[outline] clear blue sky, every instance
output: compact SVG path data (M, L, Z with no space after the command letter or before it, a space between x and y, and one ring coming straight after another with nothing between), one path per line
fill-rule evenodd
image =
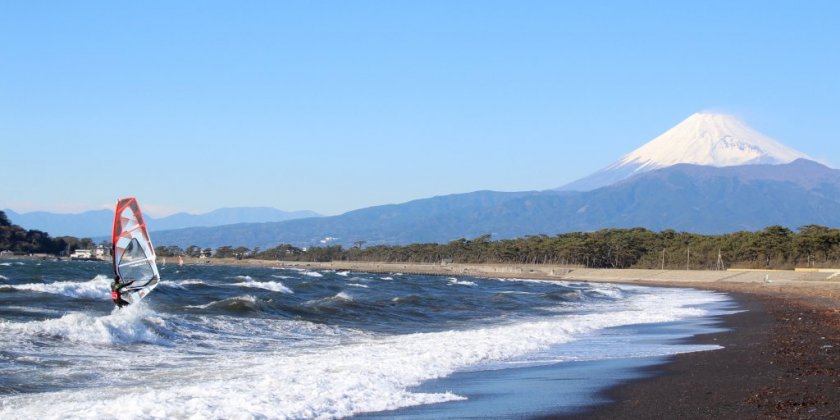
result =
M484 189L509 191L553 188L596 171L698 111L712 109L734 113L763 133L832 165L840 164L840 29L840 1L579 2L479 1L192 2L20 1L0 4L0 208L73 212L112 206L118 197L134 195L151 214L161 215L177 211L203 212L222 207L261 206L335 214L361 207Z

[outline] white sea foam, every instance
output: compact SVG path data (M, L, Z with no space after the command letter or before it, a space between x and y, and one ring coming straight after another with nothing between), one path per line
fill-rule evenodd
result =
M185 279L187 280L182 280L178 281L178 284L183 285L192 285L207 284L205 281L197 279Z
M594 287L590 294L599 295L609 298L614 299L619 299L623 298L624 294L619 287Z
M11 305L13 306L5 306L4 309L12 311L27 313L38 314L58 315L64 313L59 311L45 308L33 307L17 306Z
M455 285L470 286L474 286L478 285L475 282L463 280L458 280L457 278L451 277L450 276L448 283L448 285Z
M355 283L348 283L347 286L354 287L365 288L369 288L369 286L367 285Z
M304 351L230 354L212 359L212 369L194 369L161 373L154 383L135 388L135 392L125 394L122 387L70 389L58 392L7 396L0 409L1 418L70 418L95 416L119 406L119 416L150 418L333 418L410 406L464 399L455 393L423 393L410 390L422 382L479 366L511 360L528 361L522 358L610 327L633 324L664 322L705 315L706 311L695 306L725 299L719 295L705 292L667 292L634 295L601 312L536 319L476 329L388 336L361 337L341 345L308 348Z
M340 276L344 276L345 277L349 275L351 273L348 271L338 271L334 274L336 274Z
M324 276L321 273L313 271L302 271L301 274L312 277L314 277L319 278Z
M232 303L243 302L248 303L255 304L257 300L255 296L249 295L244 295L211 302L206 304L200 305L185 305L186 308L206 309L212 307Z
M235 286L255 288L263 289L272 291L285 293L289 294L293 294L293 291L280 282L271 281L262 282L250 280L248 281L234 284Z
M185 288L184 285L179 282L173 281L168 281L164 280L159 282L159 285L163 287L169 287L179 289L186 290L186 286Z
M494 280L505 282L517 282L532 283L557 284L561 284L568 285L569 283L567 282L555 280L525 279L527 278L495 278Z
M216 315L205 315L200 317L200 328L194 328L184 334L189 336L191 340L197 339L205 343L205 348L211 347L223 357L228 357L231 350L252 353L261 349L266 349L276 354L289 353L290 349L322 349L326 347L340 345L342 342L369 338L371 334L359 331L305 321L239 317Z
M182 289L187 289L183 286L196 285L207 285L204 281L196 279L189 279L185 280L178 280L172 281L166 280L160 281L159 285L172 287Z
M204 280L192 279L189 279L185 280L177 280L174 282L182 286L190 286L196 284L207 284Z
M98 316L76 312L66 314L59 318L40 321L34 321L21 323L7 322L0 323L0 331L6 332L56 337L74 342L94 344L120 344L143 343L166 344L170 342L158 332L165 329L165 320L141 303L128 306L122 309L114 309L110 315Z
M343 291L338 293L332 298L338 300L353 301L354 299L352 295Z
M8 277L1 275L0 276L0 280L6 281L9 280Z
M292 279L295 277L283 275L271 275L271 277L281 279Z
M35 283L16 285L0 285L0 288L10 288L18 290L24 290L62 295L74 298L101 299L110 299L110 284L111 280L108 276L102 275L97 275L94 279L84 282L63 281L50 283Z
M354 300L353 296L346 292L342 291L332 296L319 299L315 299L311 300L305 302L304 305L309 306L318 306L323 304L327 304L344 301L345 302L350 302Z
M384 276L386 277L380 277L381 280L393 280L393 277L389 276Z
M0 266L10 266L13 264L6 262L2 263L0 263Z

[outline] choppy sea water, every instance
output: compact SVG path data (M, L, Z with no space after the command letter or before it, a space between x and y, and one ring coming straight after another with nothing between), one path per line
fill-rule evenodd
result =
M535 405L516 396L523 371L552 378L546 401L563 401L571 409L597 400L592 396L606 386L616 360L637 359L653 360L682 352L712 350L713 346L683 344L680 339L700 332L719 315L731 310L733 302L725 295L704 291L601 284L454 277L198 265L162 267L160 286L140 304L116 311L109 299L110 263L0 260L0 418L135 417L158 418L331 418L357 415L423 417L528 416ZM566 373L578 379L564 382Z

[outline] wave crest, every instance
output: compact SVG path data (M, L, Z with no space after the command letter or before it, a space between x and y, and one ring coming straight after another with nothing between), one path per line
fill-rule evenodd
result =
M0 286L2 288L56 294L75 298L98 299L110 299L110 284L111 280L109 276L101 275L97 275L94 279L84 282L62 281L50 283L35 283L15 285L4 285Z
M259 282L252 280L233 284L236 286L254 288L263 289L271 291L284 293L289 294L295 293L289 288L285 286L282 282L276 281Z
M115 309L110 315L102 316L94 316L84 313L75 312L66 314L59 318L42 321L34 321L21 323L5 322L0 324L0 329L23 334L54 337L71 341L92 344L120 345L124 344L145 343L167 345L172 343L168 338L174 336L167 326L166 321L142 303L138 303L121 309Z

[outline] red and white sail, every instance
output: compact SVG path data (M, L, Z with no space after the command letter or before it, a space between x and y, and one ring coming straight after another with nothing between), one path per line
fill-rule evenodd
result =
M112 254L114 270L123 283L132 282L123 289L123 298L130 303L135 303L147 295L157 284L160 277L155 261L156 255L148 233L142 213L135 198L123 198L117 202L112 238L113 250Z

